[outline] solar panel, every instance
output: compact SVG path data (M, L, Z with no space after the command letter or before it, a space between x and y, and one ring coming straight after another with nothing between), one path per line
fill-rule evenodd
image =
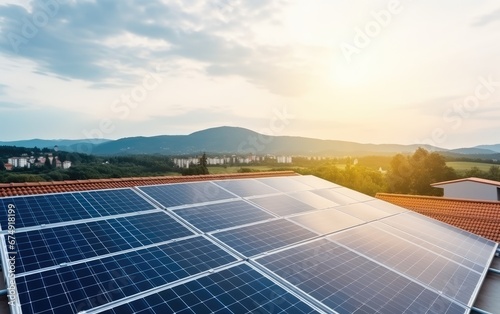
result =
M317 236L316 234L284 219L280 219L230 230L214 233L213 236L243 255L249 257L275 249L303 241Z
M378 209L365 203L358 203L354 204L346 205L341 207L337 207L338 210L367 222L375 220L381 219L390 215L384 211Z
M154 209L155 207L140 196L131 189L118 189L116 190L108 190L78 193L67 193L22 197L8 198L0 199L1 205L7 207L8 204L14 204L16 208L16 229L20 229L24 227L37 226L44 224L48 224L114 215ZM7 225L6 216L0 216L0 222L4 230Z
M153 313L281 313L285 314L294 313L319 313L310 306L282 288L246 264L241 264L232 267L160 292L102 312L106 314L128 314L136 313L140 314Z
M328 209L325 210L309 213L302 215L289 218L291 220L316 232L319 234L326 234L330 233L351 227L364 223L364 221L347 214L341 212L335 209Z
M408 210L404 208L379 199L368 201L364 203L366 204L372 206L389 214L396 214L401 213L409 211Z
M312 187L312 188L319 189L323 189L336 187L340 187L341 186L334 183L328 181L311 175L305 175L303 176L294 176L288 177L291 179L298 182L303 183Z
M277 190L283 192L294 192L308 190L313 189L310 186L292 179L289 177L276 177L272 178L268 178L256 179L259 181L267 185L272 187Z
M289 195L299 200L304 203L308 204L312 206L316 209L324 209L334 207L339 205L339 204L322 197L309 191L300 191L302 192L297 192Z
M103 216L121 214L134 212L153 209L155 208L152 204L148 202L131 189L117 189L113 190L106 190L86 192L81 192L80 195L94 208ZM77 193L75 196L83 205L84 202Z
M326 240L320 239L259 258L257 262L276 274L289 283L297 287L337 313L447 313L451 314L466 313L466 309L459 305L388 269L336 244Z
M347 247L384 265L439 291L445 295L458 301L465 305L469 305L477 285L480 280L481 274L452 261L411 243L378 229L365 225L334 235L328 238Z
M167 185L147 186L139 187L140 190L165 207L173 207L183 205L187 205L221 200L235 198L236 196L224 190L218 186L210 182L198 182L194 183L176 184Z
M17 249L16 272L20 273L35 270L60 264L111 253L187 236L193 235L193 232L187 229L164 212L153 213L64 226L16 233L16 245Z
M227 181L215 181L214 183L235 194L241 197L261 195L269 194L278 193L279 191L275 189L256 180L229 180Z
M300 201L287 195L276 195L264 197L248 199L253 203L279 216L286 216L294 214L302 213L310 210L314 210L314 207Z
M496 246L495 242L489 240L455 227L440 222L415 213L408 213L387 218L383 222L387 224L442 248L455 253L466 258L475 263L481 265L487 265L490 260L491 252Z
M372 200L374 200L376 199L372 197L362 193L343 187L341 187L334 190L334 191L349 197L359 202L364 202Z
M310 191L320 196L330 200L340 205L345 205L355 203L359 202L358 201L345 195L338 192L337 193L337 189L325 189L321 190L316 190Z
M16 229L20 229L24 227L36 226L44 224L55 223L65 221L84 219L100 216L94 208L90 206L86 208L75 199L74 194L65 194L45 195L24 197L6 198L0 199L1 207L6 209L9 204L14 204L16 211ZM7 215L0 215L0 220L3 231L7 228Z
M175 210L175 213L181 217L186 221L203 232L208 232L217 230L274 218L273 216L246 202L242 201L232 201L230 202L191 207Z
M17 287L23 313L75 313L140 293L153 288L158 287L232 262L237 259L232 256L202 236L189 239L95 260L17 278Z
M469 260L465 257L444 249L440 247L428 242L396 228L390 226L384 223L384 219L383 221L373 223L371 225L397 236L410 242L416 244L454 261L478 272L483 272L485 269L485 265L481 265Z

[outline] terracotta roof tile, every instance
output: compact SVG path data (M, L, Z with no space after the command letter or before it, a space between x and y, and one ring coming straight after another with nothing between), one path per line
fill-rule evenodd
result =
M500 202L456 199L437 197L408 195L379 193L375 196L380 199L427 216L452 225L487 238L496 242L500 242Z
M292 171L274 171L272 172L262 172L240 173L228 174L208 175L186 176L139 177L129 178L96 179L86 180L43 182L9 183L4 183L0 184L0 197L29 195L81 191L92 190L109 189L138 186L173 183L201 181L230 179L243 178L259 178L273 176L292 176L297 174Z

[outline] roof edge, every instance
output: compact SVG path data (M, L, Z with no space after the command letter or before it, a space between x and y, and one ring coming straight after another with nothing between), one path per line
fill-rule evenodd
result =
M499 205L500 201L491 201L483 200L471 199L449 198L436 196L414 195L403 194L383 193L376 193L375 198L383 200L382 198L379 198L379 196L385 196L401 198L427 199L430 199L444 201L453 201L464 202L473 203L492 204Z
M429 184L434 187L435 187L439 185L444 185L461 182L468 182L466 181L472 182L497 186L499 186L500 188L500 182L498 181L491 180L474 177L470 177L468 178L464 178L440 182Z

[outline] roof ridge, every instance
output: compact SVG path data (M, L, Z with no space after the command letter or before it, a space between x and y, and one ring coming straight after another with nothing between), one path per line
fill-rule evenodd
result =
M493 204L500 205L500 201L479 200L475 199L470 199L450 198L437 196L417 195L404 194L386 193L376 193L375 197L378 198L379 194L381 196L386 196L400 198L404 198L425 199L431 199L445 201L453 201L466 203L476 203Z

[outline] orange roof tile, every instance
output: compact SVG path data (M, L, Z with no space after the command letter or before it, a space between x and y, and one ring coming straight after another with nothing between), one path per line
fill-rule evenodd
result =
M475 200L468 200L426 196L404 195L399 194L377 193L376 197L380 199L427 216L460 228L497 242L500 242L500 202L496 202Z
M282 176L292 176L297 174L292 171L275 171L271 172L261 172L241 173L227 174L207 175L185 176L138 177L130 178L97 179L66 181L40 182L12 183L0 183L0 197L28 195L67 192L118 188L149 185L187 182L215 180L251 178L256 178Z

